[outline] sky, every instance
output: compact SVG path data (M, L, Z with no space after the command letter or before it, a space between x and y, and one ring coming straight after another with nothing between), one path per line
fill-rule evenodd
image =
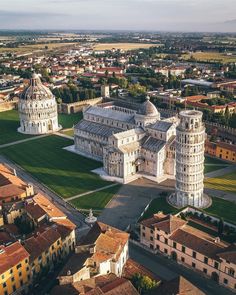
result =
M236 0L0 0L0 29L37 29L67 30L71 29L80 30L134 30L169 31L222 31L236 32Z

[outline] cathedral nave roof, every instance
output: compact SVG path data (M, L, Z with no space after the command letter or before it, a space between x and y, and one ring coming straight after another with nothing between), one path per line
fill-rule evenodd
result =
M163 132L167 132L173 125L173 123L165 121L157 121L157 122L148 126L148 128L156 130Z
M165 146L166 142L162 140L160 140L150 136L144 143L141 147L152 152L158 152Z
M87 115L88 114L101 117L106 118L112 119L118 121L126 122L128 123L133 122L134 114L131 114L115 110L111 108L104 108L95 106L91 106L85 111Z
M122 129L115 127L109 126L102 124L89 121L83 119L78 123L76 124L74 128L80 130L100 136L107 137L108 137L115 133L121 132L122 130Z

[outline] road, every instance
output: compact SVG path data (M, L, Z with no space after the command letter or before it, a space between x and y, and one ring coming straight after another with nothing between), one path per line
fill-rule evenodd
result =
M85 216L77 210L64 200L61 197L41 183L39 182L29 174L22 168L1 155L0 156L0 163L6 164L8 165L12 168L16 170L17 176L27 183L32 183L34 186L36 192L40 192L50 199L49 200L57 206L61 211L65 213L70 220L77 226L76 231L77 240L78 239L82 236L87 233L89 229L88 225L84 222Z
M212 295L236 295L229 290L219 285L212 280L204 277L200 274L190 269L178 264L174 261L163 256L159 254L152 254L146 250L137 246L130 242L129 247L130 257L134 260L143 265L154 273L159 277L164 280L168 281L180 275L184 276L188 280L195 285L200 289L207 294Z

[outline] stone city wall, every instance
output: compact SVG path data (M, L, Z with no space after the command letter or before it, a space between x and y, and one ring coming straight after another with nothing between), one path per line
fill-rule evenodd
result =
M69 114L73 113L77 113L83 110L83 107L92 105L96 105L96 104L104 102L102 97L97 97L99 98L90 99L77 102L73 103L65 104L67 103L62 103L58 105L58 109L59 113Z

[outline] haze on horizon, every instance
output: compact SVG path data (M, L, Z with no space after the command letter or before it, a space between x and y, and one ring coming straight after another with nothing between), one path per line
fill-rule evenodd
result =
M141 30L164 31L197 31L220 32L236 32L236 0L37 0L0 0L0 29L29 29L34 30L38 29L43 30L49 29L56 30L68 30L72 29L81 30Z

